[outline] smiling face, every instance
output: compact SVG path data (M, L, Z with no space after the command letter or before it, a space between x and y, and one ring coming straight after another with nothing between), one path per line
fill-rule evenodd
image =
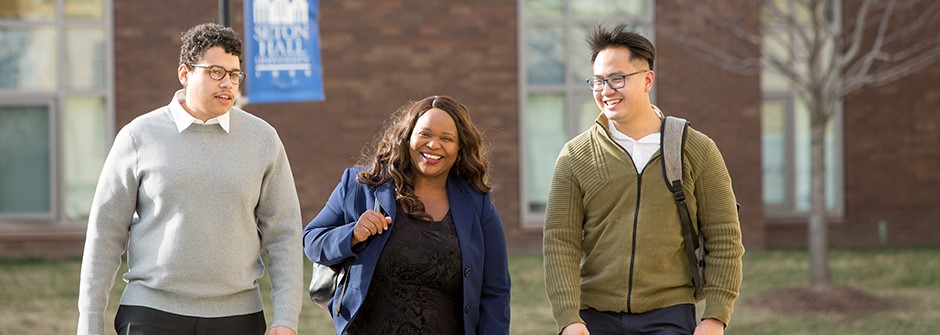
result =
M438 108L432 108L417 119L409 140L410 156L416 178L441 179L446 180L448 173L458 159L459 147L458 129L454 120L446 111Z
M647 71L624 78L625 82L624 87L615 90L604 84L603 90L593 92L596 104L609 120L619 122L629 118L631 111L650 111L649 93L652 86L654 75L653 71ZM611 47L599 52L593 64L593 76L599 78L607 78L614 75L624 75L647 69L645 61L631 61L630 51L625 47Z
M220 80L210 78L208 68L190 67L185 64L181 64L178 69L179 80L185 89L186 99L183 108L194 117L203 121L220 116L232 108L238 89L239 85L232 82L228 74ZM238 56L227 53L222 47L213 47L208 49L196 63L198 64L215 65L223 67L226 71L241 70Z

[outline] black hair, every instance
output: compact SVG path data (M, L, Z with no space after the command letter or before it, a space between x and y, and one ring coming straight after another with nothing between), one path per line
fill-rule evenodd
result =
M466 179L468 183L481 192L489 192L492 187L489 181L489 164L487 158L487 146L481 133L472 122L468 108L456 99L448 96L441 95L427 97L415 102L410 102L401 107L391 117L375 139L372 148L362 156L358 165L367 167L358 176L357 180L362 184L379 185L391 180L396 185L396 198L406 212L413 216L431 220L430 215L426 213L424 204L414 193L414 168L411 161L410 140L417 120L428 111L435 108L443 110L454 120L457 130L458 148L458 157L450 172Z
M651 42L643 36L635 32L630 31L630 26L621 24L611 28L599 25L595 28L593 33L587 36L586 40L592 52L591 61L593 63L600 52L608 48L623 47L627 48L630 52L630 62L634 61L638 58L645 60L651 71L653 69L655 54L655 49Z
M181 37L182 43L180 50L179 62L188 66L197 62L205 53L209 49L213 47L222 47L226 53L238 56L240 64L242 60L242 40L232 28L223 26L216 23L204 23L191 28L184 32Z

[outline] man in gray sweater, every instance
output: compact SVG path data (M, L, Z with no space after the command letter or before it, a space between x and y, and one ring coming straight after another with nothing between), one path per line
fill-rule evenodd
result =
M264 273L263 256L272 282L273 320L270 334L295 334L303 297L303 269L300 234L301 218L298 200L286 152L274 128L261 119L232 106L245 74L240 70L242 41L232 29L216 24L202 24L184 32L177 75L184 89L177 91L168 105L137 117L117 134L100 176L89 219L80 282L78 334L105 334L105 310L123 252L127 251L128 270L122 277L127 282L114 323L117 334L263 334L267 330L258 282Z

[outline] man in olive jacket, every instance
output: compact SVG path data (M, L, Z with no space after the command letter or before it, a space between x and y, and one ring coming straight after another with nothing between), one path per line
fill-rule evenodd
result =
M587 38L592 50L593 77L587 80L601 113L592 127L567 143L558 157L552 179L544 227L544 244L546 286L554 317L562 334L722 334L729 321L742 279L742 258L744 251L730 176L716 144L703 133L689 128L684 147L683 187L693 225L705 237L706 263L704 298L706 303L701 323L696 326L694 288L683 237L676 203L664 180L660 151L662 112L650 103L649 94L656 76L652 69L656 50L648 40L622 26L611 28L599 27Z

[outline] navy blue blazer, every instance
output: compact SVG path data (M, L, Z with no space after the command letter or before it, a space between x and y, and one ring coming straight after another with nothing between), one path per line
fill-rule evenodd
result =
M463 178L452 174L448 177L447 189L451 213L461 251L463 275L463 318L465 334L508 334L510 321L510 277L508 269L507 249L504 231L490 194L477 191ZM304 248L307 258L314 262L329 265L339 264L351 260L348 283L338 314L333 319L337 334L342 334L359 310L366 296L379 257L391 230L395 227L394 222L385 233L373 236L351 249L350 244L355 224L364 211L372 208L377 197L384 212L395 220L396 214L394 185L390 182L378 186L362 185L355 180L362 167L348 168L323 209L304 229ZM341 285L328 306L333 311L339 293L344 289Z

